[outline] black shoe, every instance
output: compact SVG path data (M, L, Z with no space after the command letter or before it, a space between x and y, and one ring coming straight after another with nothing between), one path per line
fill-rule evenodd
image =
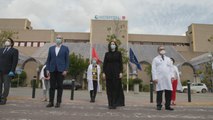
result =
M162 108L161 107L157 107L157 110L161 110Z
M164 109L167 110L173 111L174 109L170 107Z
M55 105L53 103L49 103L46 107L53 107Z
M59 108L60 107L60 103L56 103L55 108Z
M1 99L0 105L5 105L7 101L7 99Z
M116 109L116 106L109 106L109 109Z

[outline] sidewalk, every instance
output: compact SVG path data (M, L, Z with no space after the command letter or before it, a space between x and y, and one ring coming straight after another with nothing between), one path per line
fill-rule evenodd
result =
M206 94L201 93L197 93L191 94L191 102L188 102L188 97L187 93L177 93L177 105L184 106L213 106L213 93L204 93ZM127 93L125 92L125 100L126 106L142 106L146 105L151 106L155 105L156 94L154 93L153 103L150 103L150 93L148 92L141 92L138 94L134 94L133 90ZM42 97L42 93L43 93L42 89L36 89L36 95L34 99L32 97L32 88L28 87L20 87L18 88L11 88L10 93L8 98L8 102L10 100L26 100L24 99L30 100L34 100L41 101ZM74 92L74 100L70 100L71 92L70 90L64 90L63 95L63 99L62 97L63 103L67 103L84 104L88 104L89 100L89 92L86 90L78 90ZM102 92L97 94L96 103L96 104L107 105L107 100L106 91L102 91Z
M106 92L98 93L97 98L95 103L90 103L89 96L89 92L85 90L81 90L75 91L74 96L74 100L70 100L71 90L64 90L62 103L60 108L51 107L53 108L46 108L47 102L42 102L42 89L36 89L36 96L33 100L32 95L32 88L18 88L11 88L7 104L5 105L0 105L0 120L95 120L137 120L141 119L148 120L186 120L213 120L213 93L199 94L192 94L192 102L190 103L187 102L187 93L177 93L177 105L172 107L176 110L172 111L166 111L163 106L161 111L156 110L156 106L155 99L156 94L154 94L154 103L150 103L150 98L149 93L143 92L138 94L134 94L133 92L125 93L125 101L126 105L113 110L112 109L108 109Z

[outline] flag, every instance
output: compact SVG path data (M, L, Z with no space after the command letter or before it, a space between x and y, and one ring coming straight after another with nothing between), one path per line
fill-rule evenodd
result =
M92 51L92 58L95 58L96 59L98 64L101 62L99 58L97 53L96 52L95 48L93 46Z
M136 65L137 67L137 69L142 70L141 66L138 61L134 53L130 47L130 53L129 51L130 58L130 62Z

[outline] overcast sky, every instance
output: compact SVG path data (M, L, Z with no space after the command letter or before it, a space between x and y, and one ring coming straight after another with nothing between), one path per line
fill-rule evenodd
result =
M184 35L187 30L188 26L193 23L213 24L213 0L0 0L0 18L26 18L30 20L34 29L54 29L58 32L88 32L90 28L90 20L94 18L95 15L106 16L125 16L128 21L129 33L144 34L154 34L177 35Z

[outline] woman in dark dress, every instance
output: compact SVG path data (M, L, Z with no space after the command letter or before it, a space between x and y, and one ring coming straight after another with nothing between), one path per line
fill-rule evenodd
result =
M111 41L108 45L108 52L106 53L105 54L103 66L103 72L104 72L103 76L106 80L107 95L108 99L108 103L109 109L117 109L115 108L119 106L123 106L125 105L124 101L124 95L121 81L123 69L122 59L122 55L121 52L118 51L118 47L116 43L117 42Z

